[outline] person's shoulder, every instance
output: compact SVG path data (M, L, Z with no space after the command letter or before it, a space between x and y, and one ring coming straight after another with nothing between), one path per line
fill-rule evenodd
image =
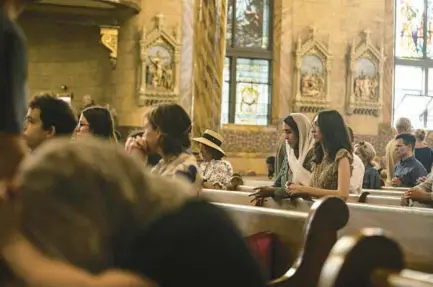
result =
M342 148L338 150L335 157L335 161L338 162L342 159L345 158L347 158L352 165L353 161L353 157L354 158L352 153L346 149Z

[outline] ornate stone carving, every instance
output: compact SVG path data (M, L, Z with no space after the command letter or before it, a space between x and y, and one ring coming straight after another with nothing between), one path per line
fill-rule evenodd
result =
M113 68L115 68L116 67L118 51L118 35L119 27L113 26L101 26L100 28L101 42L105 47L109 49L110 53L110 60L112 64Z
M297 43L295 68L294 91L295 97L293 101L294 110L298 112L314 113L330 107L330 80L332 56L326 45L316 39L316 29L311 27L309 29L310 34L308 40L303 42L300 36Z
M170 32L166 30L163 21L164 17L161 13L156 16L155 28L148 34L145 27L143 27L140 43L140 58L141 64L139 94L139 105L152 105L164 102L178 102L179 94L180 58L180 54L181 48L179 36L179 30L174 29Z
M368 30L363 31L363 40L357 46L354 40L348 57L348 78L347 83L346 110L348 114L372 115L378 117L382 109L383 85L383 75L384 63L386 59L384 55L384 47L382 43L380 48L375 47L371 42L370 36L371 32Z

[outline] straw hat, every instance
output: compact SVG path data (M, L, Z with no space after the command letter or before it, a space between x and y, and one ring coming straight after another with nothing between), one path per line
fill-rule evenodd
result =
M217 150L223 154L226 155L224 151L222 150L221 146L223 141L223 137L219 134L218 133L211 130L206 130L201 138L193 138L192 140L203 144Z

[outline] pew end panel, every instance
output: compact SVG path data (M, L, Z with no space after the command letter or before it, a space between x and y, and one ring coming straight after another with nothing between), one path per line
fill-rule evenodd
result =
M358 233L340 238L331 251L325 263L321 272L318 287L342 287L387 286L385 285L375 285L372 281L372 276L375 270L384 269L394 272L400 272L404 266L404 261L402 249L396 242L385 235L383 230L378 228L365 228Z
M293 263L303 243L303 235L304 225L308 217L308 213L302 212L280 210L251 206L246 206L222 203L213 203L222 208L227 212L243 235L247 237L254 235L260 232L272 232L275 236L275 244L273 252L273 266L272 278L276 278L284 274Z
M349 217L349 211L347 206L341 198L337 197L324 197L315 202L312 207L304 227L304 244L298 255L297 259L290 269L281 277L271 282L270 286L301 286L312 287L317 285L318 280L322 266L326 259L332 247L337 239L337 232L347 224Z

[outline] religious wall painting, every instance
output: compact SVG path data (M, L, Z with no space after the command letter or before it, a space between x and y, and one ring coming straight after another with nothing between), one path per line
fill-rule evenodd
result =
M173 57L173 50L168 44L162 43L151 47L147 50L146 69L146 83L147 87L156 91L170 91L173 89L174 79L174 75L173 70L174 66Z
M309 27L309 36L305 42L299 36L297 44L294 79L295 98L293 100L293 110L298 112L311 113L316 113L322 110L329 108L330 104L330 79L332 56L327 46L316 38L316 29Z
M179 98L179 92L180 54L180 42L178 30L174 29L171 32L166 30L163 21L163 15L159 13L156 17L156 24L153 30L149 33L143 28L140 44L140 57L141 65L139 81L139 105L152 105L165 102L177 102Z
M374 63L370 59L366 58L361 58L356 62L354 78L355 77L353 91L355 95L356 100L367 101L377 101L379 97L379 77Z
M383 76L383 68L385 60L383 45L379 48L375 47L371 42L370 35L370 31L367 30L363 32L363 40L357 45L353 42L348 58L348 64L349 64L347 85L346 110L349 115L354 114L380 116L382 108Z
M325 94L325 78L326 72L323 65L322 61L318 56L314 55L307 55L302 58L301 69L301 84L300 82L301 90L302 97L323 98Z

